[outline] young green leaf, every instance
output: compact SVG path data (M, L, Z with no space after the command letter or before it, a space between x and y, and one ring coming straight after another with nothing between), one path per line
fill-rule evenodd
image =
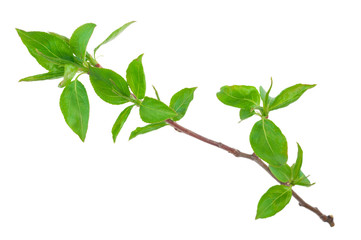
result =
M234 85L232 86L223 86L217 94L217 98L223 103L226 105L233 106L233 107L249 109L259 105L260 101L260 96L256 88L252 86L238 85Z
M269 189L261 198L258 204L257 211L256 219L263 218L267 218L273 216L277 213L279 212L288 204L292 197L292 191L291 187L282 185L277 185L270 188Z
M308 178L309 177L306 177L302 171L300 171L298 177L293 182L294 185L298 185L308 187L312 186L314 183L311 184L311 183Z
M311 85L303 84L297 84L295 85L290 87L283 90L274 100L270 105L269 110L275 110L281 108L283 108L296 101L301 97L303 93L309 89L313 88L316 84Z
M83 142L85 139L88 126L89 112L89 103L87 93L85 88L82 83L77 80L72 82L66 87L64 89L61 95L60 100L60 107L63 114L65 120L68 125L80 138Z
M256 112L252 109L240 109L240 113L239 113L241 121L242 120L244 120L254 115L255 113Z
M96 25L92 23L86 23L75 30L72 35L69 42L72 50L76 56L80 59L81 62L84 62L86 54L86 49L90 38L93 32Z
M278 166L278 167L269 165L269 168L273 175L280 181L284 183L289 182L291 181L292 177L291 167L287 164L283 164L285 165Z
M255 123L251 131L250 136L250 143L255 154L265 161L271 165L276 166L284 165L287 161L288 156L287 153L287 141L285 137L281 131L272 121L268 119L263 118Z
M19 82L32 81L37 81L46 80L55 79L63 77L64 74L64 70L59 70L57 71L52 71L45 73L32 76L27 77L20 80L19 81Z
M129 139L130 140L134 138L139 135L147 133L161 128L167 125L165 122L161 122L159 123L155 123L149 124L143 127L138 127L133 131L132 131L130 136Z
M303 151L299 144L297 142L298 149L298 153L296 162L292 167L292 175L294 179L299 176L300 170L302 165L303 159Z
M143 55L142 53L138 58L134 59L129 65L126 72L126 78L130 88L135 96L139 99L143 99L145 96L146 88L146 84L144 71L142 63L142 59Z
M172 109L162 102L153 98L145 97L143 101L140 106L139 112L142 120L147 123L155 123L170 119L178 115L177 114L177 113Z
M160 100L160 99L157 89L152 85L154 91L156 95L157 100L161 101Z
M78 67L74 65L70 64L66 64L64 68L64 77L63 81L60 82L59 87L64 87L68 85L71 81L77 72L78 71Z
M118 135L120 131L127 119L131 111L134 106L135 105L130 105L132 106L129 106L122 111L115 122L112 129L112 133L113 141L115 142Z
M96 52L96 51L103 45L113 40L114 39L121 33L129 26L136 21L132 21L130 22L129 22L125 24L111 33L105 40L94 49L94 57Z
M73 54L68 44L63 40L55 36L48 33L35 31L29 32L24 31L19 29L16 29L19 36L31 55L36 59L41 66L50 71L56 71L63 68L55 64L37 53L39 52L46 56L53 58L57 58L69 61L70 62L74 62Z
M178 115L172 118L172 120L177 121L181 119L185 114L188 108L191 101L193 100L194 92L196 89L196 87L192 88L185 88L174 94L171 99L169 107L173 109Z
M130 92L128 86L126 82L120 75L113 71L109 69L101 68L97 68L91 67L89 70L89 74L91 83L97 95L103 100L108 103L117 105L119 104L123 104L130 101Z

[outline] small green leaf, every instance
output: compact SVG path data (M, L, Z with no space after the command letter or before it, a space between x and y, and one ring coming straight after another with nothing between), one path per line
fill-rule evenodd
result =
M86 54L86 49L90 38L93 32L96 25L92 23L86 23L75 30L72 35L69 42L72 50L76 56L80 59L81 62L84 62Z
M31 55L36 59L41 66L50 71L56 71L62 68L40 55L36 52L39 51L44 55L53 58L57 58L69 61L70 62L74 62L73 54L68 44L63 40L55 36L48 33L35 31L28 32L18 29L16 29L19 36Z
M194 92L196 89L196 87L192 88L185 88L179 91L172 96L169 107L173 109L178 115L172 118L172 120L177 121L181 119L185 114L188 108L191 101L193 100Z
M287 161L288 156L287 153L287 141L285 137L281 131L272 121L268 119L263 118L255 123L251 131L250 136L250 143L255 154L265 161L271 165L276 166L284 165Z
M94 57L96 52L96 51L103 45L113 40L114 39L121 33L129 26L136 21L132 21L130 22L129 22L125 24L111 33L105 40L94 49Z
M277 213L279 212L288 204L292 197L292 191L291 187L282 185L277 185L270 188L269 189L261 198L258 204L257 211L256 219L263 218L267 218L273 216Z
M77 80L72 82L66 87L64 89L61 95L60 100L60 107L63 114L65 120L68 125L80 138L83 142L85 139L88 126L89 112L89 103L87 93L85 88L82 83Z
M130 92L128 86L126 82L120 75L113 71L109 69L101 68L97 68L91 67L89 70L89 74L91 83L95 91L100 98L106 102L117 105L119 104L123 104L130 101Z
M298 177L299 175L303 160L303 151L299 144L297 142L298 149L298 153L296 162L292 167L292 176L295 176L292 178Z
M173 109L172 109L162 102L153 98L145 97L143 101L140 106L140 111L139 109L141 119L145 122L148 123L155 123L170 119L178 115L177 114Z
M220 101L226 105L233 106L233 107L249 109L259 105L260 101L260 96L256 88L252 86L238 85L234 85L232 86L223 86L220 91L220 92L217 93L217 97Z
M259 89L260 96L263 103L265 106L265 97L267 92L266 92L262 86L260 86Z
M254 115L255 113L256 112L252 109L240 109L240 119L243 120L244 120Z
M291 180L292 175L291 168L289 165L285 164L277 167L275 166L269 166L269 168L273 175L280 181L284 183L290 182Z
M311 184L311 183L308 178L307 175L306 177L302 171L300 171L298 176L296 180L293 181L294 186L295 185L298 185L308 187L312 186L314 183Z
M64 87L68 85L71 81L77 72L79 68L74 65L68 64L64 66L64 80L59 83L59 87Z
M152 85L154 91L156 95L157 100L161 101L160 100L160 99L157 89Z
M317 84L312 85L302 84L297 84L295 85L290 87L283 90L274 100L270 106L269 110L274 110L285 107L292 103L296 101L301 97L303 93L309 89L313 88Z
M45 73L32 76L27 77L20 80L19 81L19 82L32 81L37 81L46 80L55 79L63 77L64 73L64 70L59 70L57 71L53 71Z
M123 126L127 119L131 111L134 106L135 105L130 105L132 106L129 106L122 111L115 122L112 129L112 133L113 141L115 142L118 135Z
M158 129L163 127L167 125L165 122L161 122L159 123L155 123L149 124L143 127L138 127L133 131L132 131L130 136L129 139L130 140L134 138L139 135L147 133Z
M135 96L139 99L143 99L145 96L146 88L146 84L144 71L142 63L142 59L143 55L142 53L138 58L134 59L129 65L126 72L126 78L130 88Z

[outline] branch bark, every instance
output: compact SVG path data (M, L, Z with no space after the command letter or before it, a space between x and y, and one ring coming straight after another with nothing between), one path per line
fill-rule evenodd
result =
M179 132L183 133L204 142L211 145L215 146L228 152L232 154L236 157L240 157L248 159L253 161L261 167L272 177L276 180L279 184L286 185L286 184L279 181L272 173L267 165L255 154L250 154L244 153L237 149L228 146L220 142L215 141L205 137L190 130L180 125L172 120L168 119L165 122ZM316 207L314 207L304 201L296 192L292 190L292 194L294 198L298 201L300 206L304 207L319 216L321 220L328 223L331 227L335 226L334 221L334 217L331 215L325 215Z

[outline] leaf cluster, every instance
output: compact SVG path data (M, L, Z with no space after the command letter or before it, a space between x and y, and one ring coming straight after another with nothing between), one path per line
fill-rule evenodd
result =
M262 118L253 125L249 138L251 146L255 154L261 159L269 164L269 168L272 173L282 184L271 187L261 198L258 205L256 218L266 218L274 215L285 207L292 197L292 187L298 185L307 187L312 185L308 179L301 170L303 159L303 151L297 142L298 149L298 153L296 161L292 166L288 166L288 144L286 138L279 127L275 123L269 119L269 112L286 107L296 101L303 95L305 91L316 86L307 84L297 84L285 89L275 97L271 97L270 93L273 85L273 81L271 77L271 85L267 91L261 86L258 91L256 87L243 85L223 86L217 94L218 99L224 104L230 106L235 107L240 109L239 114L241 121L256 115Z
M167 125L165 120L170 119L177 121L183 118L193 97L194 92L196 88L185 88L173 95L169 105L162 102L159 98L159 94L154 87L157 99L146 96L146 80L142 61L143 53L130 62L126 70L126 77L124 78L116 72L110 69L102 68L95 58L95 54L99 48L113 40L130 25L135 22L133 21L125 24L114 31L102 42L94 49L94 57L87 51L87 47L96 25L92 23L85 24L77 28L69 38L56 33L52 33L32 31L28 32L23 30L17 29L18 34L31 55L35 58L40 65L45 68L48 72L24 78L19 81L24 82L37 81L63 78L58 86L63 89L60 98L60 107L66 123L79 137L84 142L88 128L89 114L90 109L87 91L78 78L82 74L88 74L92 86L96 94L104 101L112 105L131 104L122 110L111 129L114 143L119 133L135 106L139 108L139 114L141 119L149 125L137 128L130 134L129 140L141 134L143 134L158 129Z

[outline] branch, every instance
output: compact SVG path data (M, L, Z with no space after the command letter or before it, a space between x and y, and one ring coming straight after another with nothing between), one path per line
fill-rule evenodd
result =
M242 152L237 149L228 146L220 142L215 141L198 134L188 129L169 119L164 121L171 126L176 130L204 142L217 147L226 151L232 154L236 157L246 158L255 162L260 166L271 176L279 183L283 185L287 184L279 181L272 173L267 165L255 154L247 154ZM334 219L332 215L325 215L317 208L310 205L303 200L296 192L292 190L292 194L295 199L299 202L299 205L313 212L320 217L322 221L327 222L332 228L334 225Z

